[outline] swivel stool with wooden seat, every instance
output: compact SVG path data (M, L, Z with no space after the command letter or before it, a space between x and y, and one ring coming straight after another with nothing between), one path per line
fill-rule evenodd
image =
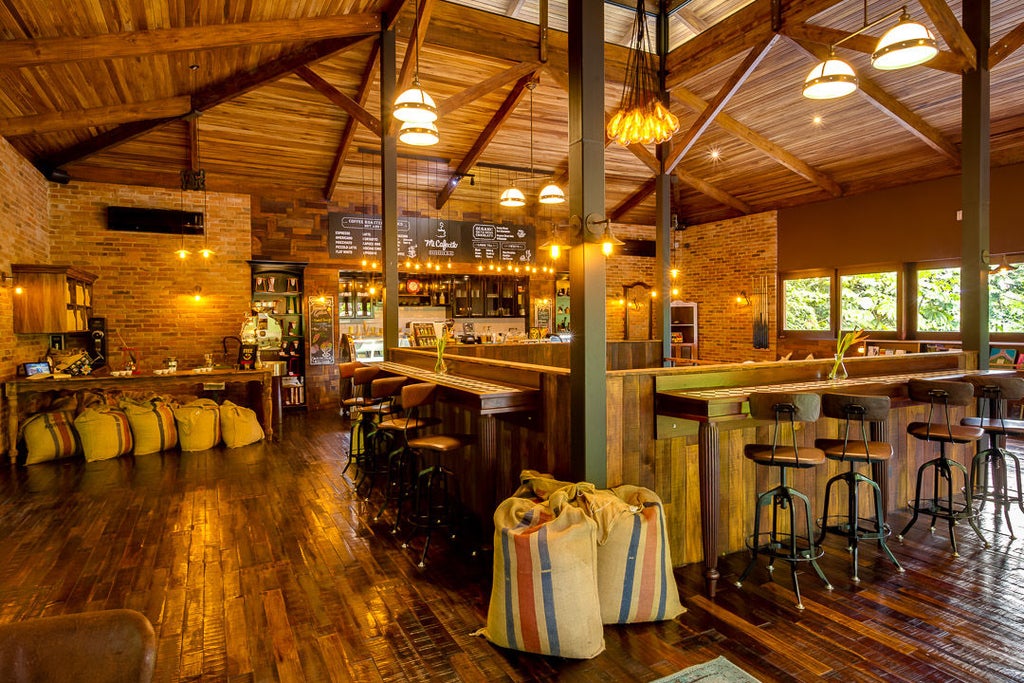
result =
M365 501L370 499L376 478L387 474L387 457L392 441L392 434L379 429L379 424L401 408L396 403L403 385L409 380L404 376L389 376L372 380L370 384L370 395L368 403L357 408L359 415L359 422L363 430L363 448L357 459L357 464L360 470L360 478L356 483L357 493L364 483L369 483L364 496Z
M915 498L909 502L913 515L898 537L902 541L907 533L916 523L921 514L931 517L930 531L934 532L936 519L947 519L953 556L959 556L954 526L960 521L967 520L983 543L987 544L977 525L977 511L973 506L967 467L948 457L947 445L976 443L984 433L981 427L951 423L950 406L968 406L973 402L974 388L970 383L961 381L910 379L908 383L908 392L911 400L929 404L927 421L909 423L906 432L918 440L939 443L939 456L922 464L917 471ZM932 483L930 491L925 488L925 477L930 471ZM955 499L953 494L962 489L964 493L964 500ZM959 472L961 481L954 481L954 471Z
M374 519L379 520L392 502L396 505L396 511L392 533L396 533L399 526L401 508L411 489L414 477L414 460L407 444L424 429L440 423L438 418L421 415L423 409L433 403L437 390L437 384L422 382L402 385L401 390L402 415L382 421L377 425L377 430L390 433L390 446L386 464L387 482L384 488L384 500Z
M356 368L365 367L365 365L358 361L339 363L339 391L341 403L341 417L348 417L350 408L357 403L354 399L356 398L353 380Z
M371 413L364 416L358 412L358 408L371 403L370 391L372 381L382 372L379 366L371 365L352 369L353 396L343 401L342 409L348 412L351 423L349 445L349 458L342 474L354 463L359 463L363 455L365 447L365 437L372 428L370 423Z
M884 521L884 505L880 487L877 482L857 470L858 465L874 465L888 462L894 450L888 442L871 441L868 437L868 423L887 421L891 402L888 396L849 395L825 393L821 398L823 416L843 421L839 431L843 438L818 438L814 445L823 451L827 459L849 464L848 470L830 478L826 484L820 534L816 541L820 546L829 532L846 538L851 558L853 583L859 583L858 543L863 540L875 540L900 573L904 570L886 544L886 537L891 533ZM829 516L832 490L835 484L845 484L847 491L847 509L845 515ZM869 487L873 495L873 517L861 519L859 492L862 484Z
M972 500L979 504L979 513L983 510L985 503L990 501L994 504L997 516L1001 507L1011 539L1015 538L1008 509L1015 504L1024 512L1024 493L1020 460L1016 454L1004 447L1007 436L1017 439L1024 438L1024 420L1006 418L1005 402L1024 400L1024 378L1012 375L974 375L966 378L975 388L975 396L978 400L978 410L980 417L964 417L960 424L982 428L987 436L987 447L974 456L970 470ZM1012 461L1016 484L1015 490L1009 488L1008 460Z
M774 425L771 443L764 444L746 444L744 455L758 465L778 468L780 480L777 486L758 495L755 516L753 533L747 540L747 545L753 555L736 583L739 588L754 567L759 555L767 555L769 559L768 571L773 573L775 560L780 559L790 564L797 609L803 609L797 573L797 565L809 563L829 591L833 588L816 562L824 553L813 537L813 520L808 496L788 485L788 473L790 469L803 469L816 467L826 462L824 451L814 447L799 447L796 442L796 427L798 422L815 422L820 415L820 397L816 394L777 392L752 393L749 398L750 416L757 420L771 420ZM761 532L761 509L771 506L771 528L766 532ZM804 510L805 532L798 533L797 502ZM780 517L788 520L788 525L782 526ZM785 444L787 431L789 435L789 443Z

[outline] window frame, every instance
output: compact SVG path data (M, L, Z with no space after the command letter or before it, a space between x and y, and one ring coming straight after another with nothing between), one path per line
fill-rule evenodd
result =
M926 341L962 341L962 318L958 332L920 332L917 326L918 314L918 289L917 285L920 271L955 268L960 270L962 278L962 261L958 258L915 262L907 264L908 279L907 290L908 297L907 324L907 339Z
M819 268L790 271L784 273L780 273L777 285L777 318L779 322L777 335L781 338L791 337L795 339L810 340L824 340L836 338L835 328L837 317L837 305L836 288L838 282L835 269ZM785 328L785 281L792 280L816 278L829 277L830 295L830 326L828 330L793 330Z
M869 335L871 339L879 340L884 339L906 339L907 330L906 325L907 314L906 307L907 298L906 285L908 279L905 272L905 264L890 262L869 264L840 268L836 270L836 287L834 291L834 305L836 309L834 338L838 338L839 333L853 330L842 326L841 311L841 296L842 276L848 276L896 272L896 323L895 330L865 330Z

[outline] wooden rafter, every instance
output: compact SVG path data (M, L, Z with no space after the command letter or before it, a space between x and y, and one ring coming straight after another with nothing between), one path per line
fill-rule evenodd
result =
M813 42L825 46L832 45L841 40L844 41L837 51L845 49L868 55L872 54L877 46L878 38L865 34L853 36L848 32L832 28L808 24L792 24L784 27L782 31L783 35L795 40L809 43ZM940 51L936 56L921 66L959 75L966 70L967 64L964 58L957 54L946 51Z
M966 66L965 71L975 69L977 65L977 51L975 47L945 0L918 0L938 32L952 51L962 58Z
M609 212L609 219L613 222L619 222L624 215L644 202L655 191L657 178L653 177L646 181L632 194L626 198L618 205Z
M354 140L358 124L358 120L351 116L347 121L332 164L324 191L325 198L329 200L333 199L345 160ZM375 41L364 69L356 99L360 106L365 107L374 79L374 74L380 51L380 41Z
M437 0L418 0L419 23L418 30L415 36L410 36L395 87L395 93L401 94L410 87L418 66L416 62L417 56L417 42L421 47L424 41L433 10ZM393 135L400 126L400 121L392 117L390 124L390 131Z
M471 170L506 120L510 117L527 91L527 85L534 79L534 72L520 78L512 88L504 101L480 134L469 151L459 164L456 170L438 193L434 207L439 210L443 208L462 179Z
M91 127L106 126L186 114L192 109L189 96L181 96L150 101L83 109L52 112L20 117L0 119L0 134L7 138L28 134L37 134Z
M709 24L698 16L693 10L683 7L676 11L672 16L677 21L687 28L687 30L696 35L709 28Z
M365 38L332 38L309 45L272 62L241 72L221 81L199 89L192 97L192 111L203 111L291 73L300 66L312 64L364 42ZM37 164L45 172L84 158L136 138L181 117L167 117L159 119L122 124L93 138L85 140Z
M990 70L1024 45L1024 23L1021 23L1013 29L1002 38L991 45L990 49L988 62Z
M775 161L836 197L843 195L842 188L828 175L815 169L805 162L772 141L754 131L723 111L716 116L715 121L719 127L761 151ZM705 110L708 105L703 99L685 88L679 87L672 92L672 98L698 112Z
M741 86L757 67L778 39L778 35L774 34L753 47L740 65L733 72L719 90L715 97L700 114L688 130L673 142L673 150L665 162L665 172L670 173L674 170L683 157L692 147Z
M881 111L890 117L902 127L930 147L949 159L956 165L960 165L960 154L958 149L944 134L883 89L868 77L860 75L858 92ZM827 48L819 45L795 41L815 59L820 61L827 57Z
M306 66L300 66L295 73L328 99L338 106L377 136L381 135L381 121L369 112L358 102L333 86Z
M450 97L437 105L438 116L442 117L518 79L527 74L532 74L542 65L538 63L520 63L473 85Z
M516 19L526 0L508 0L508 4L506 8L505 15Z
M0 56L0 68L16 68L88 60L139 57L178 52L255 44L363 36L378 33L380 25L380 15L372 12L334 16L315 17L149 30L106 34L84 37L48 38L25 40L4 41Z

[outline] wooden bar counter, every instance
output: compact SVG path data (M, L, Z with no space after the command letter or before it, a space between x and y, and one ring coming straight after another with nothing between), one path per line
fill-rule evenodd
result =
M19 428L23 420L28 417L29 399L35 393L53 391L102 390L176 392L202 395L204 387L225 385L238 383L258 385L258 396L250 400L250 407L255 410L268 439L273 438L272 413L272 391L271 370L213 370L209 372L182 371L159 375L151 373L123 376L85 376L65 378L21 379L4 382L4 394L8 404L8 454L12 463L16 460Z

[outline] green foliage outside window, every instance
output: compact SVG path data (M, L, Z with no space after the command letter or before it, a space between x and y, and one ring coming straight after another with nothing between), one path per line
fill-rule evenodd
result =
M785 319L784 330L831 330L830 307L830 277L813 277L811 278L787 279L783 281L784 293Z
M989 300L990 322L989 327L991 332L997 332L1020 333L1024 332L1024 263L1018 263L1016 269L1005 273L993 274L989 275Z
M841 327L848 330L859 329L870 331L895 331L897 327L897 272L887 272L849 275L840 277L840 315Z
M958 332L960 328L961 297L960 292L960 268L944 268L942 269L923 269L918 271L917 328L919 332Z

